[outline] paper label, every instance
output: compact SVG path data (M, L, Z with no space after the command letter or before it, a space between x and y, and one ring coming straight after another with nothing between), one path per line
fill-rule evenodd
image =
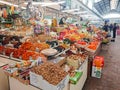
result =
M39 84L38 81L39 83L39 81L36 75L35 74L30 72L30 80L31 84L37 86L38 88Z
M36 59L37 65L41 65L39 64L43 63L42 58L40 57L38 57L37 61Z
M65 86L65 83L66 79L65 79L61 82L63 83L61 83L57 86L57 90L63 90Z

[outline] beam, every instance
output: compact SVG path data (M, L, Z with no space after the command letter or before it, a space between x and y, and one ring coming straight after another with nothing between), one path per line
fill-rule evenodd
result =
M80 4L82 8L83 8L88 11L94 14L100 18L100 19L104 20L103 17L102 17L94 11L84 4L82 1L78 0L77 0Z

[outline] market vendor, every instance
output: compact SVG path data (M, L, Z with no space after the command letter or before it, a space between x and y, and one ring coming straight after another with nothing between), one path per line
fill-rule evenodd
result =
M60 20L59 25L62 26L66 24L66 21L67 17L62 17Z

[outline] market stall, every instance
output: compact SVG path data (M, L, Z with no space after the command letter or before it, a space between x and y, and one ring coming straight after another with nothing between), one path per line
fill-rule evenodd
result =
M74 89L78 90L82 90L82 89L87 78L87 68L88 60L86 60L79 69L80 72L81 70L83 74L82 75L78 81L77 80L77 84L72 84L68 83L62 90L74 90ZM18 80L14 78L10 77L9 78L10 86L10 90L17 90L15 89L20 90L24 89L28 90L26 89L33 90L41 90L41 89L34 86L30 84L31 85L26 85L22 83ZM16 86L15 84L19 85L20 86Z
M4 11L10 14L10 16L5 14L0 18L5 19L0 23L2 23L2 27L0 37L0 57L7 58L7 61L2 62L1 59L1 74L2 72L0 79L4 78L5 82L4 82L7 87L4 87L2 90L15 90L69 90L82 90L83 87L88 76L89 71L91 67L90 63L93 61L88 59L92 56L92 59L98 54L101 48L101 43L103 38L106 33L98 28L95 27L90 30L89 31L87 24L78 26L72 24L72 19L71 19L66 16L61 16L61 17L58 23L57 18L53 18L52 17L50 25L47 19L43 18L45 8L40 7L36 7L31 3L33 2L29 2L27 5L26 10L21 11L20 16L18 13L17 16L12 13L8 12L10 10L9 8L7 12L5 8ZM4 24L3 22L9 18L11 18L14 22L6 25L7 21ZM54 10L52 11L59 12L58 10ZM32 9L29 7L33 6L33 8ZM14 60L16 62L11 62ZM35 11L32 10L35 9ZM77 17L74 18L77 19Z
M39 38L35 41L32 40L32 37L26 37L21 39L22 40L21 44L17 44L17 46L14 46L13 42L10 38L14 38L9 36L9 41L8 43L1 41L3 45L2 47L1 45L1 56L4 57L15 60L20 61L20 63L17 63L11 67L12 66L6 65L8 66L4 67L4 71L6 71L9 76L9 78L10 90L22 89L23 88L26 89L33 89L37 90L38 88L43 89L43 86L36 86L36 84L31 83L31 77L27 76L29 75L28 72L32 70L30 69L33 62L37 63L38 61L41 63L46 62L53 62L59 66L60 66L61 70L65 70L69 73L70 77L70 83L68 83L69 79L67 79L66 83L63 88L65 88L65 90L72 90L75 88L77 90L80 88L82 89L87 78L88 69L88 58L90 54L93 58L95 54L95 53L100 50L100 42L98 41L91 41L91 43L88 43L82 40L78 40L82 37L83 39L85 36L85 34L81 33L76 33L77 30L74 30L70 32L66 31L68 30L63 30L58 38L58 40L50 40L45 43L46 42L38 42ZM61 59L54 59L57 58L60 56L66 57L64 58L66 59L62 61ZM14 85L14 83L19 83L20 87L23 87L21 88L19 88ZM10 72L7 70L11 69L11 71ZM42 81L38 82L41 84ZM3 36L7 38L8 36ZM20 43L18 42L16 41L16 43ZM25 72L25 76L24 78L24 74ZM18 36L17 38L20 39ZM79 36L80 34L81 36L81 37ZM9 43L12 42L11 44ZM93 45L95 44L96 46ZM20 70L21 72L18 71ZM27 72L25 71L28 70ZM77 69L77 73L76 71ZM27 77L27 81L26 79Z

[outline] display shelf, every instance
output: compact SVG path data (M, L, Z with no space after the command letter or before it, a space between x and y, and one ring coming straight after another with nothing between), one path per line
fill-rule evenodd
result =
M0 57L0 90L9 90L9 82L8 77L4 72L2 68L4 66L8 64L11 64L16 62L9 59Z
M0 69L0 90L9 90L9 84L7 75L6 75L2 69L1 67Z
M84 63L80 66L79 71L82 71L83 73L81 77L77 83L76 85L72 84L70 84L70 90L82 90L83 87L87 78L87 74L88 62L88 58L87 58Z
M78 71L82 71L83 73L83 74L79 80L76 85L68 83L68 85L62 90L82 90L82 89L87 78L87 73L88 61L88 57L81 65ZM41 89L36 87L32 85L26 85L22 83L18 80L12 77L9 77L10 89L11 90L41 90ZM50 88L49 90L51 90Z
M9 77L10 89L11 90L43 90L41 89L40 89L34 86L30 85L26 85L20 82L16 79L11 77ZM68 90L68 85L63 89L64 90ZM50 88L49 90L51 90Z

